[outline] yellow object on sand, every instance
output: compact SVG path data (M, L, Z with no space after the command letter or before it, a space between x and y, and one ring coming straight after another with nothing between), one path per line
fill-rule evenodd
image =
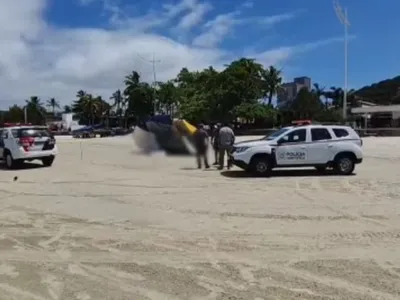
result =
M189 123L185 120L182 120L183 123L186 127L190 134L194 134L197 130L197 128Z
M197 128L185 120L181 119L176 119L178 120L174 120L173 124L174 124L173 128L175 128L181 135L186 136L192 136L197 130Z

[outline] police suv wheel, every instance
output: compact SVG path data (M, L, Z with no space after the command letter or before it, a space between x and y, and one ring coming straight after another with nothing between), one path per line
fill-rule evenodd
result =
M8 169L10 169L14 168L15 165L14 160L11 154L12 153L7 153L5 156L5 164Z
M335 170L338 174L343 175L348 175L352 174L355 168L355 163L353 159L351 157L347 156L340 156L335 162Z
M267 158L261 157L263 158L254 158L252 161L250 170L257 175L262 176L268 176L271 170L270 166L269 161Z
M44 166L49 167L53 164L55 157L53 156L48 156L50 157L46 157L42 158L42 162Z

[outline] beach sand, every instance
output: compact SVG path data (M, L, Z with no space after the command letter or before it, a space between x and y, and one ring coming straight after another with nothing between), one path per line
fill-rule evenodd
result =
M189 157L167 157L161 153L150 156L139 156L130 137L84 140L58 139L60 154L51 168L43 168L31 163L21 170L0 172L0 300L118 300L171 299L194 300L202 299L229 300L293 299L316 300L347 299L356 300L383 299L400 300L400 138L368 138L364 139L365 161L356 168L356 175L347 177L318 175L313 171L276 171L272 178L251 178L238 169L226 172L196 170L194 159Z

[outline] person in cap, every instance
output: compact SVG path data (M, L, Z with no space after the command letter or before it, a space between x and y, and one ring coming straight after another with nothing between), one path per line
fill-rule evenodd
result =
M219 160L219 169L222 170L224 166L225 156L225 152L228 156L231 150L233 145L235 141L235 136L233 131L230 127L228 123L224 123L224 126L221 127L219 131L218 138L218 144L219 152L218 156ZM230 166L228 163L228 168L229 170Z
M208 154L209 136L206 130L205 129L203 124L199 124L197 130L194 134L194 144L196 151L196 155L197 165L200 170L202 167L202 161L204 161L204 164L206 169L210 168L208 161Z

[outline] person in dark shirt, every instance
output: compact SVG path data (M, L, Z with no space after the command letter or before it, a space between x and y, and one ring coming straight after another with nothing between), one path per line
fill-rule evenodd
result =
M219 163L218 154L219 156L219 145L218 147L219 141L219 131L221 127L221 125L222 124L218 123L213 126L212 133L211 142L213 146L215 162L214 161L213 165L218 165Z
M199 124L198 128L194 135L194 144L196 151L196 157L198 168L201 169L202 167L202 161L203 159L204 163L206 169L210 168L209 164L208 163L208 154L209 136L207 132L204 128L204 124Z

